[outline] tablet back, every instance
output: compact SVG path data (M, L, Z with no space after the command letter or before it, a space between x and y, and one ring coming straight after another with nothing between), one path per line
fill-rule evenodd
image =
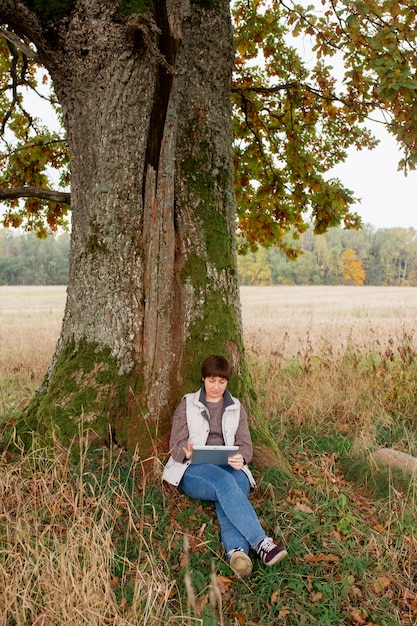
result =
M238 446L194 446L191 460L191 464L204 464L227 465L229 457L234 455L238 452L239 448Z

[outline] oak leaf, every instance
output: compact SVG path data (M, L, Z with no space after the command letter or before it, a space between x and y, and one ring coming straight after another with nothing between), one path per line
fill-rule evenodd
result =
M305 513L314 513L313 509L307 505L303 504L304 503L297 502L294 507L294 509L298 510Z
M310 554L305 556L304 561L308 563L331 562L336 562L340 560L340 556L329 553L331 554L318 553L320 554Z
M317 602L323 599L323 594L320 592L316 592L311 594L311 598L312 602Z
M374 590L377 594L382 592L390 586L391 580L386 576L379 576L374 583Z

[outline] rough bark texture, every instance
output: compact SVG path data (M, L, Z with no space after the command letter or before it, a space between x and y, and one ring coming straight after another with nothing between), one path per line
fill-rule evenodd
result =
M0 20L35 43L39 57L50 73L63 110L71 157L72 236L67 301L60 340L47 376L26 417L25 426L49 436L55 428L64 444L78 435L80 427L90 429L90 437L100 443L111 435L129 448L138 445L142 454L148 454L163 441L169 430L169 418L182 393L196 388L201 361L213 351L231 357L236 373L230 389L251 403L251 382L244 360L235 253L235 203L233 190L230 92L233 57L232 31L227 0L210 3L181 0L158 0L152 13L123 14L117 0L83 0L51 3L47 17L33 10L32 1L1 0ZM254 439L268 440L268 431L258 416Z

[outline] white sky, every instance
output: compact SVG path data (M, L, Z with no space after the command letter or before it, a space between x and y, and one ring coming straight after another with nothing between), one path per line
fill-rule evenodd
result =
M337 176L347 188L351 189L356 197L362 200L355 207L356 212L361 216L364 223L369 223L376 228L409 227L417 228L417 170L408 173L407 177L397 169L401 154L393 137L389 133L379 125L374 133L381 141L374 150L351 151L346 162L332 171L332 176Z
M364 125L369 128L380 142L374 150L366 150L358 151L352 148L345 163L332 170L331 176L339 178L346 187L354 192L354 196L362 201L353 208L362 218L363 222L373 225L375 228L412 227L417 230L417 171L409 172L406 178L403 173L398 171L398 163L402 156L395 140L388 132L382 124L366 120ZM315 55L311 52L313 45L311 38L305 35L296 39L290 38L289 43L297 48L307 65L315 63ZM343 63L337 54L331 58L331 64L335 69L335 75L343 76ZM306 0L300 4L314 4L318 14L323 14L324 8L324 0ZM379 113L374 112L373 116L377 118Z

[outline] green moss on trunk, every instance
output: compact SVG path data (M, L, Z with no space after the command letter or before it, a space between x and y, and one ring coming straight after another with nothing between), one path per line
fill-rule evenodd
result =
M18 422L17 433L26 445L30 444L33 432L37 432L49 446L52 442L55 433L63 445L68 446L74 441L78 441L81 433L88 437L90 443L100 445L112 438L120 444L132 450L139 441L144 452L152 450L152 441L156 429L153 423L144 423L142 416L146 411L136 401L141 389L142 381L141 375L134 371L120 375L118 362L111 354L109 349L101 349L95 344L83 342L77 345L72 341L61 353L52 376L47 385L38 392L28 409Z
M120 0L120 13L126 16L137 14L145 13L149 8L149 0Z

